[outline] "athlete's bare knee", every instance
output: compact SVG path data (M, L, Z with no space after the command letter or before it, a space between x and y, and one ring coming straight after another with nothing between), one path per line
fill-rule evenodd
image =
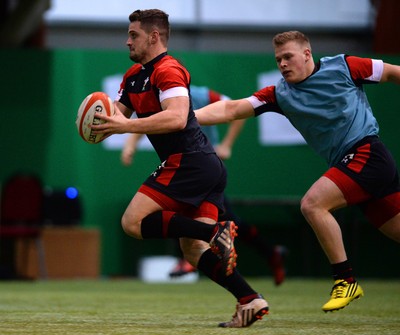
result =
M313 215L317 209L317 205L315 201L310 196L306 194L301 200L300 204L300 208L301 212L305 218L307 218Z
M140 239L142 238L141 233L141 221L137 221L136 219L129 215L125 213L122 217L121 222L122 227L125 233L130 236L135 238Z

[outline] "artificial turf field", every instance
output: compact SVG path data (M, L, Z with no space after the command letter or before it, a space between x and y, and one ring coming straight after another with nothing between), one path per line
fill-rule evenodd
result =
M327 301L332 282L327 279L289 279L280 287L274 287L271 278L249 278L250 284L264 295L270 305L270 314L248 328L240 329L229 329L216 327L219 322L230 320L234 311L235 303L233 297L224 290L207 279L203 279L193 284L148 284L135 280L60 281L12 282L0 282L0 334L38 334L42 335L71 334L199 334L203 335L220 334L261 334L272 335L313 334L322 335L345 334L400 335L400 280L382 280L360 279L366 296L353 302L341 311L325 314L320 307Z

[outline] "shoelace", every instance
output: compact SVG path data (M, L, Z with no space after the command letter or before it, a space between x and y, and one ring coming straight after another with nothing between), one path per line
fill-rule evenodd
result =
M334 298L339 298L343 296L346 285L342 282L341 282L333 286L331 293L333 299Z

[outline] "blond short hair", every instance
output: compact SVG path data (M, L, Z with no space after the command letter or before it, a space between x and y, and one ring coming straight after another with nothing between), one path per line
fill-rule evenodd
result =
M301 32L297 31L289 31L285 32L279 33L274 36L272 41L273 45L275 48L283 45L291 41L294 41L306 47L311 50L311 45L309 40L307 36Z

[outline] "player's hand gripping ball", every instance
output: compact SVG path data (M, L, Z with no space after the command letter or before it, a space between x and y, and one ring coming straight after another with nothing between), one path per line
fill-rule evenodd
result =
M100 113L105 114L108 116L112 116L115 112L113 103L110 98L106 93L102 92L95 92L88 95L82 102L79 108L76 120L76 124L79 134L82 138L84 140L89 143L94 144L101 142L107 136L103 134L93 134L92 130L89 125L95 125L100 124L105 122L100 119L95 117L95 113Z

